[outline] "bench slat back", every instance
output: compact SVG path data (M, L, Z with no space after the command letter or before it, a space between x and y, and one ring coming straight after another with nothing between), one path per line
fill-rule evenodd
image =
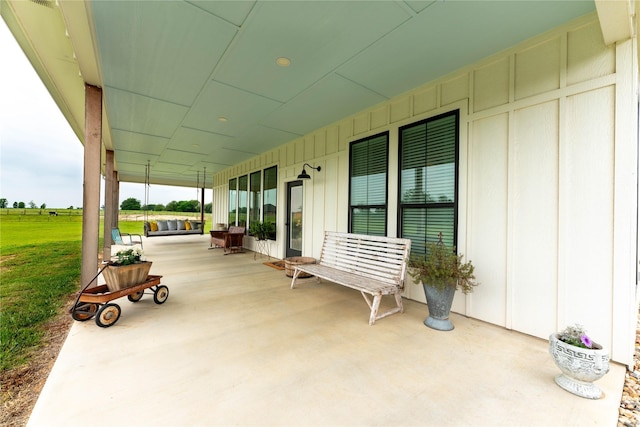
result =
M376 280L395 285L403 289L407 265L410 252L411 241L407 239L334 232L326 231L320 261L321 265L356 274Z

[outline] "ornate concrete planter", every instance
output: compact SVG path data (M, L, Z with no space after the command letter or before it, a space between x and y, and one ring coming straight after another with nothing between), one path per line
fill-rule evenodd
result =
M593 382L603 377L609 370L609 353L595 342L592 349L581 348L564 342L558 339L558 333L549 335L549 351L562 374L555 376L555 383L565 390L581 397L592 399L598 399L602 396L602 392Z

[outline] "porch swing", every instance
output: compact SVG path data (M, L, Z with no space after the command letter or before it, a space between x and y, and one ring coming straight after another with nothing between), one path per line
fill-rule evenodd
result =
M144 223L144 236L146 237L200 234L201 236L204 232L204 227L205 223L204 216L204 188L202 188L202 200L199 200L201 208L200 212L201 214L200 220L180 220L176 219L168 220L149 220L148 210L150 183L150 165L148 160L146 167L145 178L145 200ZM196 183L196 190L199 190L200 180L198 171ZM203 172L203 187L206 180L206 166Z

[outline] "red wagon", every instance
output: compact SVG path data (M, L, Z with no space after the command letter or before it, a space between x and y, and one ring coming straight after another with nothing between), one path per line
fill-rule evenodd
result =
M134 303L140 301L146 290L149 289L153 292L153 299L156 304L163 304L167 299L169 295L169 290L167 286L159 284L162 276L156 275L148 275L144 282L122 289L115 291L110 291L106 285L102 285L81 291L71 311L72 318L77 321L85 321L89 320L95 316L95 321L98 326L106 328L116 323L120 316L121 310L119 305L111 302L116 299L127 296L128 300Z

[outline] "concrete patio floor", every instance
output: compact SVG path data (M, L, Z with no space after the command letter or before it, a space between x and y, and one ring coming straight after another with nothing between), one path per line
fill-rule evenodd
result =
M145 253L153 263L151 274L163 275L162 283L170 288L170 296L163 305L155 305L150 294L134 305L125 298L114 301L122 307L122 315L114 326L100 329L93 321L75 322L31 415L28 426L314 426L616 426L625 370L624 366L612 363L610 373L597 382L606 397L594 401L577 397L557 387L553 378L559 372L549 354L547 341L453 314L454 332L436 332L421 324L427 313L426 305L405 299L405 311L368 325L369 310L359 292L336 285L305 278L294 291L289 289L290 280L283 272L264 265L266 257L254 261L252 252L224 256L221 249L208 250L209 236L175 236L144 239Z

